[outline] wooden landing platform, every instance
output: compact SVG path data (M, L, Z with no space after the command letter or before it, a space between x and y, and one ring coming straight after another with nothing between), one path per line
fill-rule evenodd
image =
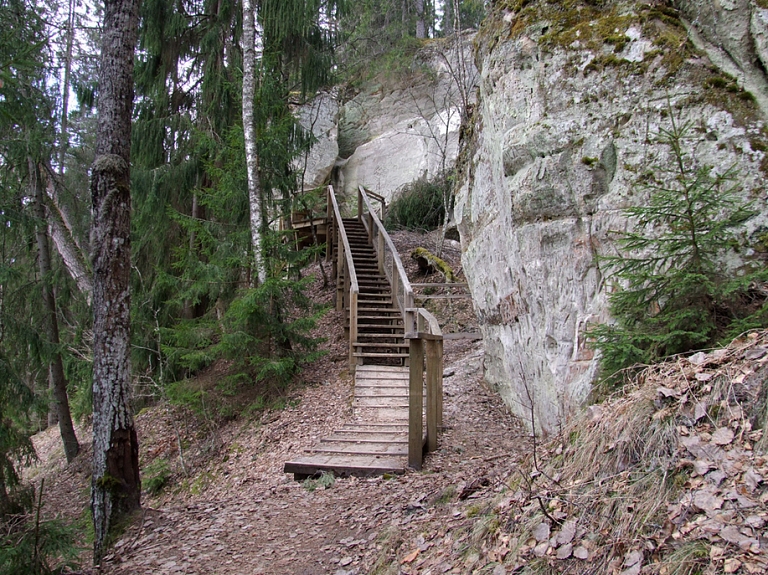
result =
M320 440L318 444L307 450L305 455L297 457L285 463L284 473L293 473L296 480L301 480L323 471L333 473L338 476L367 476L388 473L403 473L407 464L408 446L408 367L361 365L356 368L352 421Z

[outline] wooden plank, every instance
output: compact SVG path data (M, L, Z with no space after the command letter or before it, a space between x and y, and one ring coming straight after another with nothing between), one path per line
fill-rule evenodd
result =
M358 445L345 443L336 445L331 444L310 448L305 450L307 453L324 454L357 455L376 456L407 456L407 446L404 444L400 445L396 444L364 444Z
M404 373L408 373L408 369L398 366L392 366L370 365L365 365L360 367L360 373L363 374L369 372L387 372Z
M409 432L408 465L419 471L422 466L422 451L423 447L422 440L423 416L423 375L424 353L422 341L411 339L410 344L409 394Z
M410 284L412 288L416 288L437 287L441 288L443 287L460 288L464 289L468 288L468 284L465 282L458 282L456 283L412 283Z
M440 386L439 380L442 376L443 367L442 363L441 350L438 345L442 340L429 340L425 341L426 353L426 415L427 451L430 452L437 449L438 403L438 390Z
M363 456L330 457L326 456L306 456L284 463L284 472L297 475L310 476L319 471L331 472L338 476L347 476L352 475L365 476L376 475L385 473L402 474L405 469L405 458L391 458Z
M407 438L405 435L395 436L391 436L388 434L372 434L358 435L356 434L348 436L335 434L321 439L321 443L347 443L363 445L372 444L407 444Z
M443 339L446 340L470 339L473 340L483 340L482 332L456 332L454 333L443 333Z

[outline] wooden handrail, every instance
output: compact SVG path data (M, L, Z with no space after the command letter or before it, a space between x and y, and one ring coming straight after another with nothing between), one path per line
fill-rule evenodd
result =
M390 281L392 285L393 299L402 313L406 338L416 330L416 317L414 313L414 293L407 276L405 269L398 252L384 226L374 210L368 197L369 192L360 185L358 195L358 214L362 217L364 205L367 210L367 217L362 219L371 240L377 252L380 267L384 265L385 256L384 252L387 248L392 258L392 265ZM378 241L374 242L374 234ZM400 294L404 299L400 302Z
M332 227L338 230L338 246L343 249L344 256L342 259L342 249L338 249L338 258L333 267L333 274L337 284L336 308L343 311L345 300L349 308L349 358L350 370L354 371L356 363L354 357L354 344L357 340L358 322L358 307L359 287L350 245L348 239L333 188L329 184L328 189L328 205L333 207L328 210L331 219ZM338 274L344 272L344 285L346 289L342 288L341 283L338 279ZM332 239L327 250L332 250ZM328 237L332 238L332 234L329 229ZM348 299L344 297L348 294Z

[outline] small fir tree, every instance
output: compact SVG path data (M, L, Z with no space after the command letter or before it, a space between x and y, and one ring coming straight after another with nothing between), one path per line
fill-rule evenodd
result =
M651 194L647 205L628 208L626 214L635 224L633 232L620 232L617 242L620 254L601 258L616 285L616 289L609 297L609 308L615 324L598 326L591 333L600 352L603 374L614 381L620 370L638 364L647 364L667 356L711 345L728 333L733 325L755 325L766 319L765 306L742 306L751 283L765 281L765 271L759 270L734 278L725 265L723 255L730 246L737 245L737 228L756 213L741 198L741 188L734 167L719 174L712 166L701 166L684 148L692 125L679 123L670 112L671 128L660 130L657 143L669 147L671 160L669 165L655 166L654 172L647 174L640 186Z

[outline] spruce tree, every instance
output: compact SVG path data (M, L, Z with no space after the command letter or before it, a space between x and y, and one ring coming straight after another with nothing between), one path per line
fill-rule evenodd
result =
M690 139L691 123L680 124L670 112L670 128L661 130L656 142L669 150L669 163L655 166L638 184L639 190L650 194L648 203L626 209L626 214L633 226L632 231L618 233L617 244L619 255L600 257L614 290L609 296L609 309L616 323L597 327L591 331L601 355L603 373L608 377L633 364L647 364L667 356L709 346L725 335L734 323L749 317L758 322L765 318L763 309L748 309L741 305L751 282L764 280L764 271L758 270L737 277L727 268L723 255L738 243L737 233L740 226L755 213L744 200L735 167L718 173L712 166L700 165L687 149Z

